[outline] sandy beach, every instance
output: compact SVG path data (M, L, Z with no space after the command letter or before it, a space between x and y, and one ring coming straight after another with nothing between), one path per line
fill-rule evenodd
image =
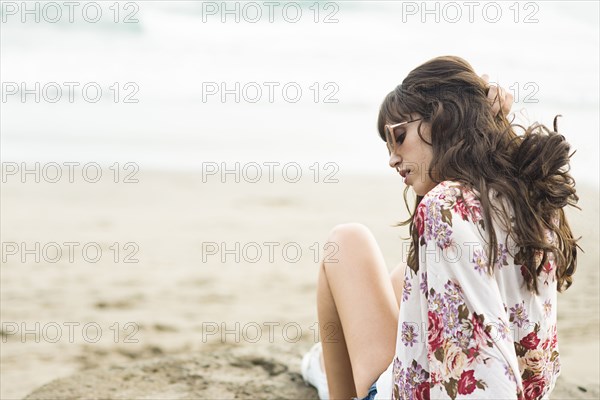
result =
M1 179L0 188L0 399L81 399L316 398L316 392L302 383L299 374L300 357L317 339L316 285L319 260L332 248L325 243L329 231L339 223L358 222L372 229L390 271L406 256L408 229L393 226L406 218L402 179L388 167L387 149L375 131L380 102L415 66L441 55L457 55L514 95L513 122L528 125L537 120L551 127L554 116L560 114L559 128L576 152L570 170L577 181L583 211L569 210L573 232L583 238L573 287L559 297L559 342L562 371L552 399L600 399L599 145L598 92L599 2L533 2L285 1L271 14L270 2L168 1L79 2L71 19L71 2L2 2L0 138ZM242 162L242 172L201 175L202 166L222 167ZM53 164L63 165L79 162L72 177L65 169L55 184ZM292 166L285 177L279 164L271 181L268 162ZM20 176L21 162L42 169ZM263 178L254 183L255 164L259 164ZM296 165L302 174L296 182Z
M315 182L310 174L293 184L279 178L252 183L230 179L224 184L218 177L204 177L199 173L143 171L136 175L139 183L115 183L110 171L104 171L103 178L92 184L81 179L34 183L33 178L24 183L15 177L2 184L1 199L2 215L1 320L2 324L1 399L19 399L55 379L90 370L172 357L200 357L214 353L214 345L227 354L228 349L283 358L287 369L298 372L299 357L317 338L315 294L318 261L322 255L328 231L336 224L353 221L367 225L378 240L390 269L403 258L402 237L406 236L405 228L392 227L405 216L402 181L392 172L385 176L336 175L337 183ZM582 237L579 263L573 287L559 297L559 341L562 363L561 381L552 398L597 398L599 391L599 354L598 189L580 186L582 212L570 212L573 231ZM253 380L254 369L240 370L243 379ZM255 388L241 397L257 398L262 396Z

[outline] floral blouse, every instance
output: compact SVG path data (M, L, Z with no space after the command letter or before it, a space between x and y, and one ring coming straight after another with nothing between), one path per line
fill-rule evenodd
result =
M419 269L417 273L406 267L403 297L401 301L395 357L387 371L378 379L376 399L547 399L554 386L560 371L556 326L557 283L555 277L555 263L551 253L539 277L539 295L528 292L519 264L514 261L519 250L510 238L503 244L507 232L494 223L499 244L497 248L498 259L492 276L487 271L487 233L477 192L453 181L443 181L425 195L417 209L414 220L419 236ZM547 240L555 240L548 232Z

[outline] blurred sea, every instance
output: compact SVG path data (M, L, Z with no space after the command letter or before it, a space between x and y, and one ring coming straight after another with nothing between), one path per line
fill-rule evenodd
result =
M303 165L330 162L338 163L341 172L388 174L386 150L375 129L378 108L384 96L398 84L411 69L434 56L452 54L466 58L480 74L484 73L519 96L513 109L519 112L519 121L541 121L551 126L554 114L563 114L559 127L577 151L571 165L576 180L599 186L599 124L598 111L599 31L597 2L501 2L502 18L496 23L484 21L480 7L475 10L472 24L464 14L456 24L421 13L407 15L407 2L303 2L301 21L292 24L282 19L281 8L275 10L272 24L264 14L256 24L227 14L223 24L219 15L208 15L202 2L137 1L136 23L113 23L108 3L103 3L104 17L95 25L78 18L71 24L64 17L59 23L21 23L18 16L3 15L0 36L0 81L28 84L58 82L96 82L103 88L103 98L96 103L85 102L76 88L73 104L66 100L66 92L58 103L35 102L30 94L24 104L17 93L2 100L0 117L2 161L98 162L107 165L117 162L137 162L142 169L198 169L203 162L297 162ZM256 103L212 96L203 102L203 86L205 82L226 83L228 88L253 82L263 87L262 99ZM126 82L137 84L136 103L114 102L110 86L118 82L121 98L134 90ZM288 82L303 89L301 99L295 103L284 100L281 89ZM278 82L272 103L268 101L268 89L262 82ZM336 23L323 23L324 17L333 12ZM314 23L314 7L320 8L319 23ZM535 23L522 22L534 11ZM319 100L314 102L315 88L319 87ZM337 103L323 102L326 94ZM251 87L247 97L255 97Z

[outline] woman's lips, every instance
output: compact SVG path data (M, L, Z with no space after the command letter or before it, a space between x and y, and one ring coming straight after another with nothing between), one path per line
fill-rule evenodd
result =
M404 183L406 184L411 171L408 169L401 169L400 171L399 169L399 173L404 179Z

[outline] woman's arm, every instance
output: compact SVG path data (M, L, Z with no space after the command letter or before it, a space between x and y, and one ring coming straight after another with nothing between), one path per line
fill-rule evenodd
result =
M489 77L486 73L481 77L489 86L488 96L489 101L492 105L492 109L493 115L498 115L501 111L504 115L508 115L514 102L514 98L512 94L501 87L493 84L489 85Z
M472 193L461 190L459 186L446 181L428 193L418 207L416 224L421 236L419 249L420 267L427 273L428 341L428 358L431 382L430 399L518 399L517 378L520 382L518 361L515 352L504 303L495 279L487 273L487 250L484 246L486 234L483 228L483 219L479 202Z

